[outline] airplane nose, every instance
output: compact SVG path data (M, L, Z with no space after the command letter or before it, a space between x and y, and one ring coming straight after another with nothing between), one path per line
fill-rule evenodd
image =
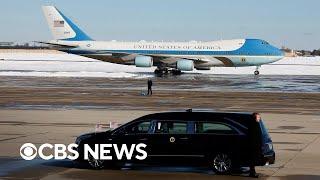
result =
M276 47L273 47L275 52L276 52L276 56L279 56L280 60L281 59L285 57L285 55L284 51L283 51L280 49Z
M282 59L285 55L284 51L283 51L277 47L269 44L269 51L271 51L274 56L277 56L281 58Z
M281 53L281 54L278 60L280 60L284 58L285 58L285 53L281 50L280 49Z
M275 62L280 60L284 58L285 56L285 55L284 51L283 51L279 49L278 50L278 54L277 52L278 56L274 61Z
M282 59L283 58L285 57L285 52L280 49L278 49L279 53Z

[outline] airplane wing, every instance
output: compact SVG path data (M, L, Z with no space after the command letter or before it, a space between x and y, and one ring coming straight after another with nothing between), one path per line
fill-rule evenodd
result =
M138 56L148 56L153 58L153 66L171 67L175 65L179 60L189 60L193 61L195 66L197 66L208 62L209 60L190 57L190 56L185 57L183 56L171 56L160 54L145 54L133 53L117 51L99 50L85 50L85 51L77 49L78 46L66 45L57 44L49 42L39 42L46 44L55 46L56 50L69 53L86 57L102 61L120 64L131 65L132 65L134 59Z
M150 55L152 58L153 56L154 62L157 62L165 64L173 64L177 62L177 61L182 59L187 60L192 60L195 64L208 62L205 60L196 58L184 57L183 56L179 57L175 57L161 56L154 56Z
M75 45L67 45L55 43L45 42L38 41L34 41L34 42L42 44L51 45L55 47L59 50L59 48L76 48L79 46Z
M112 54L113 57L125 59L132 60L133 57L140 56L149 56L153 58L154 64L162 64L164 65L169 64L173 64L182 59L186 60L190 60L194 61L195 64L199 64L208 62L208 60L195 58L180 56L178 57L174 56L170 56L159 54L160 55L150 54L139 54L122 52L108 51L96 51L97 54Z

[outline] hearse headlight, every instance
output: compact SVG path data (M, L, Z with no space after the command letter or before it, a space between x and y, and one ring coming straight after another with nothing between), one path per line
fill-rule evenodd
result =
M273 150L273 145L271 141L270 143L266 143L265 146L266 146L266 150L270 151Z
M75 141L75 144L78 144L79 146L81 139L82 138L77 137Z

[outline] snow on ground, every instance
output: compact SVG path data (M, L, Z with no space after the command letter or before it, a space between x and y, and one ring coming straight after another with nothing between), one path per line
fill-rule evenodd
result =
M153 72L155 68L140 68L133 66L129 66L110 63L104 62L70 54L55 54L33 53L17 53L13 54L5 53L0 53L0 58L5 60L0 61L0 76L36 76L59 77L108 77L112 78L135 77L146 77L152 75L142 75L137 73Z
M155 68L140 68L133 66L119 65L95 60L70 54L54 53L33 53L18 52L14 53L0 53L0 76L28 76L71 77L110 77L114 78L119 77L147 77L152 75L144 72L153 72ZM320 75L320 57L298 57L294 58L285 58L275 63L267 65L263 65L260 69L260 73L264 75ZM190 73L216 74L253 74L255 67L216 67L208 71L194 71Z
M260 73L263 75L320 75L320 57L287 57L283 59L274 63L265 65L262 65L260 69ZM209 71L204 72L206 71L200 72L202 71L197 71L198 73L219 74L253 74L256 68L257 67L252 66L250 67L218 67L213 68Z

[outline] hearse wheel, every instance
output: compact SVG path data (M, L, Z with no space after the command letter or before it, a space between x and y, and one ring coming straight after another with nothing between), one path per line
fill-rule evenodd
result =
M224 153L219 153L215 155L212 162L211 161L211 166L212 166L216 173L221 174L227 174L231 172L232 166L232 161L229 155Z
M103 160L95 159L89 152L88 158L88 162L91 167L91 168L96 169L100 169L104 168L104 162Z

